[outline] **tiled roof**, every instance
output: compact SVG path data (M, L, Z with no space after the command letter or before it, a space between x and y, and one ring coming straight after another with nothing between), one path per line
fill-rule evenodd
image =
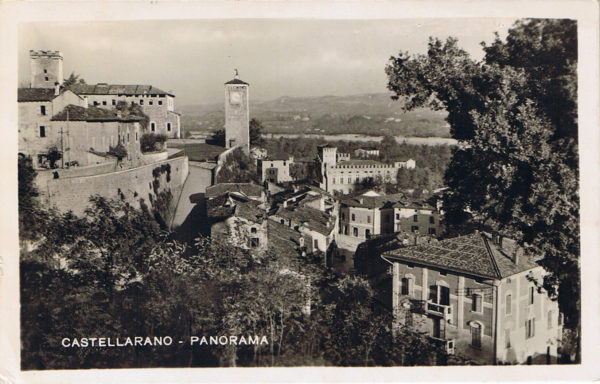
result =
M281 256L287 256L298 253L298 249L300 248L300 239L303 235L287 226L271 220L269 220L267 224L268 232L268 246L270 250ZM310 245L310 242L305 242L306 246Z
M45 101L49 101L53 100L55 96L55 92L54 88L18 88L18 102L24 102Z
M172 94L164 91L151 85L122 85L101 83L95 84L84 84L78 83L73 85L69 88L77 94L90 95L164 95L175 96Z
M402 193L394 193L394 194L378 196L367 196L361 195L345 198L340 201L342 205L350 207L371 208L369 209L386 207L389 208L393 207L396 208L403 208L426 209L433 210L434 208L426 203L415 201L406 201L406 196Z
M207 203L207 216L211 218L213 221L226 218L232 216L242 217L255 222L263 220L266 216L266 212L259 207L260 203L240 196L225 193L225 194L210 200Z
M305 206L300 206L293 209L284 208L282 207L276 211L276 215L295 222L301 223L311 230L315 231L324 235L329 235L334 225L331 219L331 216L325 213L313 208Z
M229 81L224 84L235 84L244 85L248 85L250 84L239 79L233 79Z
M242 194L246 196L255 197L261 197L263 191L263 187L259 185L255 184L247 183L220 183L206 188L205 196L210 199L217 197L228 192L237 192Z
M127 116L119 117L116 113L110 110L90 106L87 108L70 104L67 106L60 112L54 115L51 119L53 121L76 121L97 121L101 122L112 121L140 121L141 117Z
M384 252L382 256L390 260L398 260L437 267L458 272L489 278L500 279L538 266L532 258L521 254L517 265L512 260L512 256L499 249L491 240L490 236L482 233L473 233L466 236L461 236L440 241L401 248Z

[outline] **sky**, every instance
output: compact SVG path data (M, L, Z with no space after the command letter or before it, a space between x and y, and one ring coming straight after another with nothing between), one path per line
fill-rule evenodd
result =
M503 38L516 19L482 18L478 19L305 20L251 19L186 20L37 23L24 23L19 26L19 86L30 86L29 49L61 50L64 58L63 67L65 78L72 72L79 74L89 83L140 84L152 85L176 94L176 105L220 103L224 96L223 83L233 78L235 67L239 70L240 78L250 83L250 98L257 100L269 100L284 96L307 96L342 95L386 92L387 79L384 70L389 58L401 51L412 53L425 53L429 36L445 39L448 35L458 38L460 46L478 60L484 56L480 42L492 43L496 30Z

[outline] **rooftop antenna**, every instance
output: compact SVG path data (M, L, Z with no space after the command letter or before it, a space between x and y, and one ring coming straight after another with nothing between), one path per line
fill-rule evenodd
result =
M239 79L239 75L237 67L235 70L234 68L235 72L234 79Z

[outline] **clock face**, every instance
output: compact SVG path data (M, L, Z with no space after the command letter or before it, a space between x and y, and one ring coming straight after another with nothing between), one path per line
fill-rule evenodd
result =
M233 104L241 104L241 102L242 96L240 92L231 92L230 95L230 103Z

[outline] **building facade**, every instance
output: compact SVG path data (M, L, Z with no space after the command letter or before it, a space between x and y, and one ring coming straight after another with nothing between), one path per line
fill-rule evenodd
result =
M30 84L32 88L54 88L55 84L62 85L64 80L63 73L63 56L60 51L38 50L40 51L30 50L30 61L31 77Z
M143 113L147 115L149 119L148 125L145 133L163 134L170 138L181 138L181 131L180 114L174 111L174 94L162 90L150 85L122 85L102 83L96 84L75 84L70 87L74 92L82 96L86 96L89 100L90 105L100 108L109 109L113 109L120 103L125 103L128 105L139 105Z
M444 346L447 352L479 364L544 364L556 362L562 331L561 316L558 310L557 302L550 299L545 291L535 283L543 280L544 271L511 240L482 233L474 233L469 235L407 247L403 247L384 252L381 257L392 265L393 283L392 303L395 316L395 325L424 332Z
M239 79L239 76L236 69L236 75L233 79L225 83L225 148L232 148L238 146L242 147L245 151L245 153L249 153L249 96L249 84Z
M435 235L440 233L440 221L439 212L434 208L424 203L407 201L403 194L381 195L372 191L370 191L358 196L340 199L339 230L340 239L339 243L342 248L355 250L357 245L374 235L389 234L400 232L405 232L420 235L426 234Z
M293 181L293 180L290 174L290 166L293 162L294 158L291 156L278 155L280 156L268 156L264 159L257 159L257 171L262 182L281 183Z
M356 184L368 180L395 184L399 168L415 169L416 165L414 160L410 159L404 162L396 162L392 164L388 164L373 160L361 160L346 158L341 158L337 156L337 148L330 145L327 145L318 147L318 169L320 169L321 182L320 187L331 193L336 192L346 194L354 190Z

